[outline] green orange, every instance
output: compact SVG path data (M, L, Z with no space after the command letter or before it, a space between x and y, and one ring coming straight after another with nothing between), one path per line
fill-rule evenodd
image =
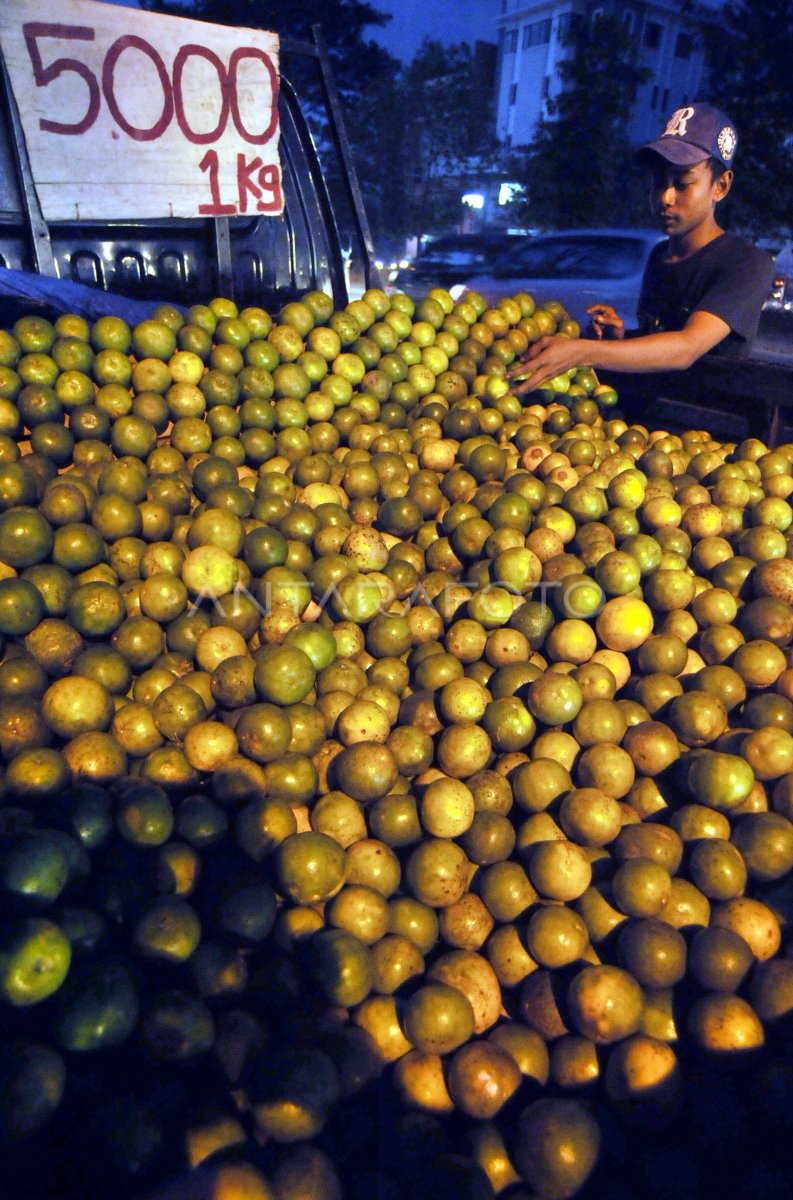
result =
M68 973L71 961L71 943L56 923L44 918L30 917L18 921L6 928L0 940L0 996L13 1007L26 1007L41 1002L58 990Z

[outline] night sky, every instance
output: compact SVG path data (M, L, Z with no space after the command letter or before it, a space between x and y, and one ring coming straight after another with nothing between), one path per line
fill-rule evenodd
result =
M450 44L466 41L471 44L478 39L496 42L497 38L496 22L500 11L500 0L433 0L432 4L426 0L369 0L374 8L392 14L392 20L383 28L369 30L370 36L403 61L410 61L425 38L434 38Z
M477 40L497 42L497 22L501 9L500 0L368 0L373 7L391 15L392 19L382 28L370 27L363 35L380 43L396 57L407 63L411 60L425 38L435 38L448 45L465 41L471 44ZM125 4L130 7L137 7L137 0L105 0L105 2ZM707 7L719 7L723 0L702 0ZM186 4L185 15L189 17L189 4Z
M500 0L368 0L375 9L392 14L392 20L383 28L369 31L369 36L383 45L395 56L408 63L426 37L439 39L447 45L466 41L472 44L476 39L497 42L497 23L501 10ZM719 8L724 0L702 0L706 8Z
M382 28L371 27L363 35L380 43L396 57L409 62L425 38L432 37L449 44L466 41L472 44L476 39L496 42L497 38L495 23L500 9L500 0L435 0L431 3L426 0L369 0L373 7L392 16L392 20ZM137 7L137 0L105 0L105 2L124 4L129 7ZM185 6L185 16L189 16L189 5Z

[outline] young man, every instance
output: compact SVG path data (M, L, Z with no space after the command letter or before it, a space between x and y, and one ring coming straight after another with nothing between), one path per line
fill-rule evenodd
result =
M757 329L762 306L772 284L774 264L769 254L721 228L716 219L717 205L728 195L733 179L732 164L738 137L728 117L711 105L698 103L676 110L658 139L642 147L637 158L649 171L651 209L669 240L658 243L645 270L639 306L639 329L627 334L620 316L608 304L596 304L589 309L596 340L543 337L531 347L522 364L514 366L509 374L524 375L529 363L532 375L513 389L519 394L534 389L569 368L585 365L612 371L643 372L683 370L712 349L721 354L748 354Z

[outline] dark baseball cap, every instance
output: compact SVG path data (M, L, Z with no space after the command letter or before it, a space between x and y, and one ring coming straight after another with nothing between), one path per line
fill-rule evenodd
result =
M695 103L678 108L672 115L658 138L642 147L636 156L643 162L652 153L659 155L675 165L688 166L712 157L727 167L731 167L737 143L737 135L733 124L726 114L708 103Z

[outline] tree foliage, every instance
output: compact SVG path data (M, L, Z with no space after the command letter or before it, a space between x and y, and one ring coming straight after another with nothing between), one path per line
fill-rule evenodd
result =
M702 9L701 16L708 77L701 95L725 110L734 121L739 135L735 181L730 199L733 224L756 234L793 230L793 15L793 0L764 0L762 4L747 0L730 0L717 11Z
M435 222L442 216L440 211L447 189L442 185L445 177L458 175L467 158L483 159L492 149L492 107L477 88L475 62L470 48L466 43L444 48L439 41L426 40L404 74L402 88L411 119L407 124L409 161L412 166L414 183L411 218L414 227L426 226L436 211ZM455 187L455 215L459 215L459 187Z
M636 41L627 34L621 14L605 13L577 22L566 39L567 53L557 68L562 90L547 102L548 118L541 122L525 157L514 164L525 189L525 216L531 225L587 226L618 223L634 223L641 214L638 185L632 162L633 149L624 135L638 87L649 75L639 64Z
M491 105L486 87L479 87L475 54L466 43L445 47L436 41L426 39L411 63L392 79L375 81L365 93L361 107L350 114L348 122L370 217L375 228L392 233L423 233L448 228L460 219L460 179L469 163L481 165L494 150Z
M348 134L369 220L375 234L398 235L442 228L459 217L459 186L450 187L450 177L461 170L462 161L493 147L492 114L489 91L484 98L478 86L478 62L468 44L445 47L438 41L427 40L406 68L366 35L370 28L385 25L391 18L363 0L140 0L145 9L224 24L272 30L284 38L312 42L312 27L319 23L329 51L333 76L342 97L342 116ZM290 79L316 116L322 109L312 103L320 97L318 71L293 55L285 63ZM326 151L322 116L311 124L325 167L327 181L343 210L345 206L336 157Z
M388 110L388 98L400 65L383 47L366 36L368 29L386 25L391 18L363 0L140 0L142 7L152 11L240 27L263 29L277 33L283 39L314 44L313 27L319 24L328 52L333 78L342 100L342 119L351 138L354 161L365 185L372 179L368 154L369 124L375 116L374 105L380 99ZM322 161L325 179L333 197L343 244L352 242L353 219L341 174L341 162L331 147L322 92L321 74L315 60L291 53L282 46L281 66L299 96ZM364 204L377 206L377 196L364 186Z
M366 36L368 28L385 26L391 18L364 0L140 0L142 7L148 10L229 25L268 30L293 40L312 41L312 26L320 24L327 44L336 82L343 94L359 95L373 78L397 69L398 63L384 48ZM302 81L310 87L314 81L306 72Z
M405 203L405 161L404 116L399 74L388 74L373 80L354 105L345 110L344 119L350 139L353 157L369 221L376 241L383 235L400 232Z

